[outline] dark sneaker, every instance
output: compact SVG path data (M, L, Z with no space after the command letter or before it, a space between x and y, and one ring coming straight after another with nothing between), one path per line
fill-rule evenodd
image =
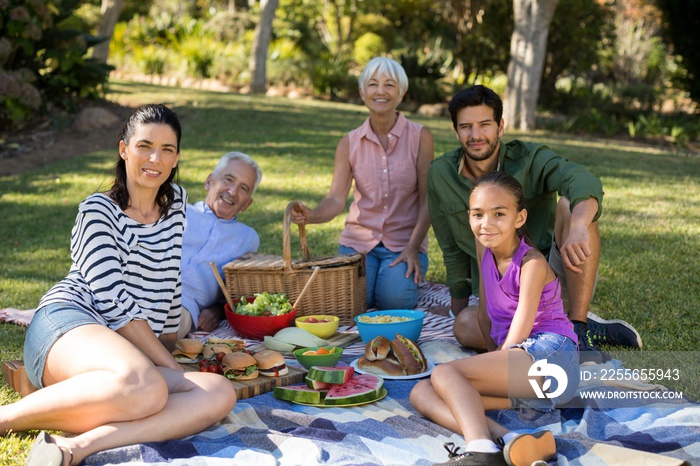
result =
M468 452L459 453L460 448L455 446L452 442L444 443L444 447L447 451L450 459L446 462L442 463L437 463L433 466L508 466L504 457L503 452L490 453Z
M509 466L529 466L538 461L547 461L553 458L556 454L556 445L553 434L548 431L542 431L531 434L523 434L514 438L504 445L503 455L506 462Z
M638 349L642 349L643 346L641 337L634 327L628 323L619 319L605 320L593 313L589 312L587 316L587 326L594 342L601 344L605 344L628 347Z
M605 352L599 349L592 338L591 333L586 324L575 322L574 325L574 330L578 337L578 341L580 361L581 364L588 363L601 364L613 358Z

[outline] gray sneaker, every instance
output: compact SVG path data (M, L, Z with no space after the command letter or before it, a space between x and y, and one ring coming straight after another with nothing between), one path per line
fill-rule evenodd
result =
M436 466L508 466L504 457L503 452L490 453L470 452L459 453L460 448L455 446L452 442L444 443L444 447L447 451L450 459L446 462L433 464Z
M593 313L589 312L587 316L587 326L591 337L595 343L627 347L638 349L642 349L643 345L641 337L634 327L625 321L618 319L607 320L600 317Z

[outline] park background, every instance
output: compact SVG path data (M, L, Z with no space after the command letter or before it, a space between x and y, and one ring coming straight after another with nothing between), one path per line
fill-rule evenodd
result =
M411 81L404 109L409 118L427 126L435 136L436 156L457 146L450 120L441 110L452 91L478 81L506 94L514 6L519 1L282 1L276 10L267 57L264 93L251 88L251 59L261 5L238 1L218 2L124 2L105 65L92 57L101 17L99 2L0 1L0 144L0 163L60 147L60 160L0 178L0 307L33 308L52 285L65 276L70 265L69 237L80 200L109 184L116 155L116 128L79 131L73 127L76 113L94 105L120 112L143 102L163 102L175 109L183 123L181 181L192 201L204 199L203 180L221 155L232 150L244 151L259 161L265 175L252 207L240 217L260 232L263 253L281 254L282 210L291 199L315 205L330 188L335 145L347 131L361 124L367 113L357 100L356 79L364 63L375 54L393 55L406 67ZM600 227L603 239L599 283L592 310L605 318L620 317L632 323L642 334L647 351L695 351L698 339L697 315L700 310L700 204L697 108L689 58L676 53L661 2L629 1L604 2L560 0L552 19L541 80L535 128L524 130L507 123L506 137L543 142L562 155L585 166L602 179L606 193ZM343 214L330 223L307 228L312 255L334 254L344 218ZM33 433L8 435L0 441L0 464L22 464ZM25 328L3 322L0 326L0 360L20 359ZM445 274L441 254L431 229L429 281L444 282ZM17 396L3 382L0 403L10 403ZM48 141L72 140L69 150L36 137L48 133ZM96 151L89 144L96 134L105 141Z

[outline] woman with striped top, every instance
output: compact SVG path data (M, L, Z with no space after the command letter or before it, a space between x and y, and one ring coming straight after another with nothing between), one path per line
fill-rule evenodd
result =
M173 183L177 173L181 129L176 114L162 105L147 105L138 108L131 114L120 136L115 180L109 192L92 194L80 204L71 237L72 265L69 274L43 297L27 332L24 350L24 359L30 381L41 389L12 404L0 407L0 432L48 429L78 434L70 437L40 433L28 456L29 465L72 465L98 451L134 443L175 439L199 432L227 415L236 403L235 391L228 380L216 374L183 371L168 350L174 345L181 312L180 260L187 196L183 188Z

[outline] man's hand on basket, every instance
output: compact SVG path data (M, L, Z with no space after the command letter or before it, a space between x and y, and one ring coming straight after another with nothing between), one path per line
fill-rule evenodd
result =
M401 253L390 265L391 268L402 262L406 262L407 266L407 272L405 276L407 279L414 272L414 283L420 284L422 280L422 269L419 260L418 250L406 248Z

